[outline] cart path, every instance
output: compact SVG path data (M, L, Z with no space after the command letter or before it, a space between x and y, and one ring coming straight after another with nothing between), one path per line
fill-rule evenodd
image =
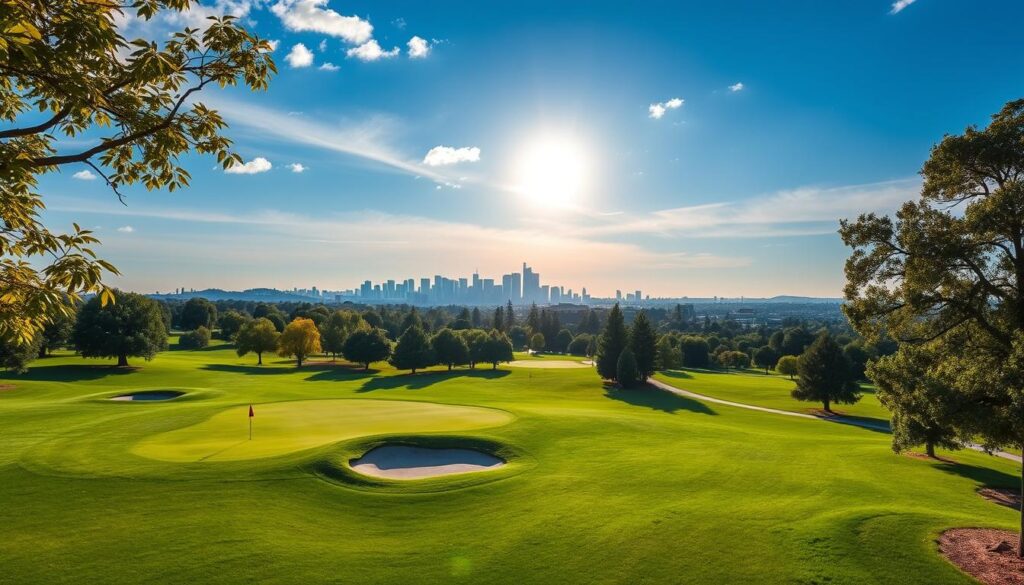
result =
M671 393L700 401L774 414L800 418L824 421L853 426L884 432L891 432L889 425L837 415L830 417L753 405L716 398L679 388L660 381L650 377L647 382L657 388ZM995 451L990 454L1019 463L1023 462L1021 456L1001 451ZM981 446L976 444L966 444L965 447L978 451L986 452Z

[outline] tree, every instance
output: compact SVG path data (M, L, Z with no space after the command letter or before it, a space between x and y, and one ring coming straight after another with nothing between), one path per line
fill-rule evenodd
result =
M583 330L586 332L596 336L600 333L601 329L600 320L595 309L589 309L586 319L583 325Z
M471 323L473 328L478 328L482 326L482 320L483 318L478 306L473 308L471 319Z
M536 303L532 303L526 320L526 327L532 333L539 332L541 327L540 316Z
M625 347L620 354L616 364L616 379L621 387L626 388L631 388L641 381L641 377L638 369L637 362L633 353L629 347Z
M299 317L287 325L278 339L278 354L282 357L295 357L297 367L301 367L305 357L322 352L320 333L312 319Z
M433 350L429 338L420 326L410 326L401 335L389 360L390 364L397 369L409 369L414 374L419 369L428 367L436 363Z
M667 370L678 369L682 362L682 356L678 347L674 344L671 336L667 335L663 335L659 340L657 346L657 367L662 370Z
M38 358L44 358L51 351L61 348L69 344L73 332L76 319L76 314L67 315L62 313L58 313L52 317L42 331L38 346ZM17 344L20 345L33 345L31 344Z
M722 366L728 368L741 369L749 367L750 363L750 359L749 355L741 351L727 350L722 352L718 355L718 359Z
M567 350L569 354L577 356L584 356L588 355L588 349L594 336L587 333L581 333L573 338L567 347Z
M265 318L270 321L278 332L282 332L286 326L285 318L283 314L278 312L273 312L268 314Z
M399 329L400 335L412 327L418 327L422 330L424 326L422 319L415 307L412 307L408 313L405 316ZM463 309L463 313L458 319L468 322L469 312L465 309Z
M450 372L454 366L466 364L470 362L470 355L469 348L464 338L448 328L445 328L438 332L431 340L431 346L433 350L435 359L438 363L446 365Z
M507 332L515 348L522 349L528 345L529 337L529 333L528 329L522 326L514 326Z
M657 359L657 338L645 311L640 311L636 316L630 329L629 340L629 346L635 359L638 376L640 381L645 381L654 373Z
M383 329L370 327L358 330L349 335L344 344L342 353L347 360L364 365L364 370L368 370L371 363L386 360L391 354L391 343Z
M0 118L6 123L0 133L0 256L0 337L30 340L56 313L70 314L83 293L99 292L102 305L113 300L112 292L101 285L102 273L119 274L111 264L95 258L89 247L99 241L76 223L69 235L54 234L42 225L38 214L44 203L36 190L38 176L74 164L88 166L120 196L119 187L141 182L148 189L166 188L171 191L189 184L190 175L176 163L186 153L213 154L225 168L241 162L221 132L226 125L218 113L196 101L196 94L211 84L223 87L243 83L253 90L264 90L275 68L270 55L270 44L247 32L234 17L212 18L205 29L188 29L165 36L162 43L125 40L116 26L125 12L145 21L160 15L176 17L194 4L184 0L133 0L126 2L95 2L87 0L29 0L4 3L0 50L3 75L0 85ZM88 135L94 128L106 133L98 142L57 152L57 141L69 136Z
M794 377L798 372L798 366L799 358L795 356L781 356L776 363L776 371L781 374L790 376L791 381Z
M508 331L512 328L516 326L516 324L513 306L511 300L506 303L504 320L505 330Z
M628 336L621 310L617 302L610 311L606 323L605 328L598 342L597 372L602 378L615 380L617 375L617 366L620 354L628 346Z
M951 423L959 439L979 441L988 448L1024 447L1024 206L1024 191L1021 187L1024 168L1024 99L1007 102L986 128L967 127L961 135L948 135L936 145L922 168L923 186L920 198L903 204L894 217L865 214L852 221L841 221L840 235L853 252L847 261L844 311L857 332L871 342L886 334L902 344L935 345L938 355L935 370L945 375L961 406ZM1024 505L1022 501L1019 555L1024 559Z
M208 346L211 338L211 331L205 327L201 326L196 329L181 335L178 344L181 349L200 349Z
M460 331L460 335L465 342L469 351L469 362L471 369L475 369L476 364L484 361L485 353L485 346L488 339L488 335L485 331L478 329Z
M793 398L804 401L821 402L825 411L831 412L831 403L850 404L856 403L861 397L859 386L854 379L848 362L843 354L842 349L826 331L820 334L798 361L798 370L799 378L796 386L791 393Z
M183 330L193 330L201 327L211 328L216 326L217 320L217 309L211 302L204 298L195 297L188 300L185 304L179 319L179 327Z
M935 447L954 450L962 447L950 422L959 407L958 396L941 376L937 375L938 355L936 349L906 344L895 354L881 358L869 368L871 379L876 382L878 399L891 413L890 425L893 433L892 448L897 453L921 444L925 444L927 456L935 458Z
M25 373L28 370L27 365L39 355L44 344L43 335L37 335L30 343L23 343L18 340L6 340L0 339L0 367L17 374Z
M268 318L263 317L244 323L235 340L236 352L240 357L250 353L256 353L258 357L258 365L262 365L262 353L276 350L280 334L273 323Z
M558 333L555 340L555 348L558 353L566 353L570 344L571 344L574 338L571 332L567 329L563 328Z
M494 312L492 322L494 329L500 331L505 331L506 329L504 323L504 312L501 307L497 307Z
M221 338L230 341L234 341L238 333L243 325L251 319L248 315L235 310L229 310L219 317L220 332Z
M116 291L116 302L104 304L99 296L94 297L84 304L79 313L72 337L77 350L85 358L118 358L117 367L128 367L127 357L136 356L150 360L160 351L167 350L167 333L164 327L159 307L155 301L143 295Z
M544 350L546 345L545 337L542 333L538 332L532 335L530 339L530 349L536 352L540 352Z
M857 380L864 379L868 362L872 357L868 350L864 348L863 343L859 341L855 341L843 346L843 352L851 366L851 372Z
M755 351L753 357L754 364L765 370L765 374L768 374L770 369L776 365L779 360L778 354L768 345L764 345Z
M709 344L705 339L695 336L685 336L680 341L680 348L682 355L683 366L690 368L706 368L710 365L709 348Z
M801 355L814 340L814 337L802 327L793 327L785 329L782 345L780 351L781 355Z
M508 362L514 359L511 342L506 334L493 330L488 335L486 341L482 344L481 361L492 365L492 369L496 369L499 362Z
M320 329L321 333L321 343L323 351L331 354L333 358L342 353L345 341L350 334L361 326L362 320L359 314L352 311L342 310L337 310L330 315Z

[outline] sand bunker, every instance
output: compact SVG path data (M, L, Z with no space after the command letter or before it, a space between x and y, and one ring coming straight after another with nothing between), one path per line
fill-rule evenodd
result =
M415 479L490 470L503 466L505 462L500 458L476 450L455 448L443 449L426 448L401 445L384 445L371 450L358 459L354 459L349 463L355 471L370 476L391 479Z
M174 399L185 394L183 391L164 390L155 390L151 391L142 391L115 396L110 399L116 401L162 401Z
M567 360L516 360L508 363L508 365L516 367L533 368L547 369L548 368L585 368L590 366L586 363Z

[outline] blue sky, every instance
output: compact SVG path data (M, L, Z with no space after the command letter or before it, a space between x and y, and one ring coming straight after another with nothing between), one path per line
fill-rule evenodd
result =
M482 273L497 277L528 260L547 282L603 295L640 288L653 296L769 296L777 294L840 296L846 252L836 234L837 219L869 211L889 211L919 191L917 172L935 141L970 124L982 124L1006 101L1024 96L1024 41L1018 31L1024 4L1010 1L919 0L894 7L891 0L603 3L358 2L337 0L213 1L187 15L146 23L125 19L126 36L156 37L206 14L237 13L262 37L278 42L273 55L280 69L268 92L204 91L200 101L221 110L250 173L224 173L209 158L189 157L184 162L193 175L193 188L173 193L130 188L126 208L99 181L73 177L85 166L43 178L48 223L57 229L74 221L97 228L105 254L124 274L111 282L132 290L251 286L350 288L362 280Z

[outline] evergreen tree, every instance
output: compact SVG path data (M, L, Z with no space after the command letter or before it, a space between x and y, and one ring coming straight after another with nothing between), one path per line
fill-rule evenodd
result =
M583 330L586 332L596 336L601 332L600 318L594 309L590 309L588 312Z
M505 312L504 323L507 331L516 325L513 306L511 300L506 303Z
M617 366L620 354L628 344L628 336L622 313L617 302L609 312L605 328L598 341L597 356L597 372L602 378L615 380L617 375Z
M236 339L236 353L240 357L250 353L256 353L258 357L258 365L262 365L262 353L273 351L277 348L277 341L280 334L273 323L268 318L262 317L248 322L242 326Z
M128 367L128 356L138 356L150 360L160 351L167 349L167 333L163 323L160 309L156 302L146 296L133 293L116 292L116 302L103 305L98 295L81 307L72 337L76 348L83 357L117 358L119 367Z
M412 327L418 327L423 330L423 322L418 312L414 306L405 316L399 328L399 332L403 333ZM464 308L463 311L466 315L466 320L468 323L468 312Z
M878 400L891 412L892 444L893 450L897 453L924 443L928 457L935 457L935 447L953 450L962 448L951 421L959 408L957 393L948 385L948 378L936 369L939 364L936 352L931 348L904 344L896 353L879 359L868 368L870 379L876 383Z
M645 311L639 311L630 329L629 345L635 360L639 379L642 383L654 373L657 356L657 338Z
M478 307L474 307L472 312L472 316L471 321L473 328L480 328L482 325L482 315Z
M620 354L616 364L616 379L621 387L626 388L632 388L640 382L641 378L635 357L632 351L629 347L625 347Z
M535 303L532 303L527 317L526 324L527 329L532 333L539 332L541 324L540 319L540 313Z
M383 329L379 328L368 327L357 330L350 334L343 345L343 355L347 360L364 365L364 370L368 370L371 363L386 360L391 354L391 343Z
M438 332L431 340L431 344L436 362L447 366L450 372L454 366L467 364L470 360L470 355L469 348L464 338L448 328L445 328Z
M494 312L493 317L493 329L504 332L505 331L504 316L504 312L501 307L497 307Z
M417 326L411 326L404 331L400 337L389 360L390 364L397 369L409 369L413 374L418 369L429 367L435 363L434 353L429 339L421 327Z
M796 388L791 391L794 399L805 401L821 402L825 411L831 412L831 403L854 404L861 398L859 386L851 374L849 364L844 355L842 349L825 330L798 360L798 371L799 377Z

